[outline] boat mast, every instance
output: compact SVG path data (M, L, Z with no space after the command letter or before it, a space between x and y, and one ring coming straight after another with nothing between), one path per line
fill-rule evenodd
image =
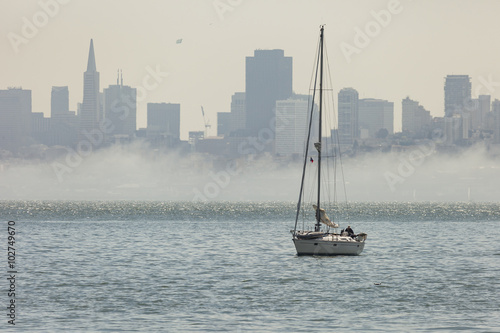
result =
M297 228L298 221L300 212L304 187L305 176L306 174L306 169L308 161L308 155L310 143L311 135L311 131L313 123L314 107L314 103L316 95L316 83L317 83L320 57L319 52L319 48L318 48L316 64L315 68L314 83L314 88L312 97L311 102L311 107L309 116L306 145L305 146L305 151L303 164L301 184L299 193L299 197L297 207L295 225L293 233L295 235Z
M321 217L320 212L320 206L321 184L321 152L322 130L322 96L323 92L322 88L323 80L323 43L324 27L322 24L320 27L320 71L319 94L319 135L318 133L319 139L317 145L315 145L318 152L318 183L317 204L316 219L317 221L315 227L315 231L320 231L320 225L321 227L320 221Z

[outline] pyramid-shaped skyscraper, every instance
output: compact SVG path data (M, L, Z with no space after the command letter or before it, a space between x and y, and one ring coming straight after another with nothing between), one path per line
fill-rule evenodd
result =
M96 64L94 50L93 41L91 38L90 45L87 69L84 73L84 77L83 100L80 112L80 132L83 133L85 132L90 133L99 127L99 122L101 119L101 111L99 89L99 73L96 69Z

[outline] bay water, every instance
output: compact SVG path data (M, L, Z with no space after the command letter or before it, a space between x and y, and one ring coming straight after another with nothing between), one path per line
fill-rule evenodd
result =
M268 332L362 331L395 332L454 332L458 331L499 332L500 326L500 205L495 203L357 203L335 207L341 228L351 225L355 233L366 232L368 236L364 251L360 256L339 256L333 257L297 256L289 232L294 226L295 202L221 202L199 203L188 202L88 201L0 201L0 215L4 225L0 241L4 255L7 250L7 221L15 220L16 238L16 326L8 325L7 256L3 256L2 300L3 318L0 327L7 330L29 332L243 332L249 331Z

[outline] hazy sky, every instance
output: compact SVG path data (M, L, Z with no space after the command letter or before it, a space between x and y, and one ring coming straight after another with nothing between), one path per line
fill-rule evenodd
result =
M245 56L252 56L255 49L285 49L285 55L293 57L294 92L307 93L320 24L326 24L325 33L335 92L346 86L357 89L361 97L386 99L395 103L395 130L401 129L401 100L407 96L418 101L435 116L443 116L444 77L449 74L468 74L472 77L473 94L491 94L493 98L500 98L500 43L497 37L500 30L500 1L492 0L465 1L461 0L342 1L320 0L187 0L140 1L52 0L29 1L0 0L0 89L17 86L32 90L33 111L50 115L50 98L51 86L69 85L71 110L76 110L76 103L83 99L83 73L86 68L90 38L94 39L97 69L100 73L101 90L116 82L116 70L123 69L124 84L146 88L138 104L138 127L146 127L146 103L151 102L181 103L181 138L186 139L188 130L203 130L202 104L212 125L211 134L216 134L216 112L229 112L231 95L245 89ZM367 30L369 40L361 38L359 31ZM160 71L156 81L149 73Z

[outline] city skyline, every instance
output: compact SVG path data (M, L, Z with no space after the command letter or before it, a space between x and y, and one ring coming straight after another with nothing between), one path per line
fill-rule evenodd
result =
M181 119L181 139L187 139L188 131L205 129L199 108L202 104L211 124L215 125L217 112L229 112L232 94L245 90L245 57L252 56L255 49L284 49L285 55L293 58L293 92L300 94L307 93L318 25L325 23L326 45L332 67L334 90L338 91L344 87L354 87L361 96L387 100L395 103L395 131L401 130L401 100L407 96L425 106L434 117L444 115L443 86L445 75L470 75L473 89L472 96L491 95L493 100L500 97L500 72L496 58L500 53L494 39L499 24L495 18L500 3L486 0L472 3L468 1L413 2L409 1L335 2L312 1L307 3L276 1L198 1L150 3L121 3L118 12L115 6L89 1L84 3L76 1L65 3L54 0L52 9L45 9L38 2L8 3L9 14L2 22L1 57L4 61L0 78L0 89L18 85L33 91L33 112L42 112L49 117L51 86L69 86L69 110L76 110L76 104L82 101L83 83L80 75L86 67L89 40L93 39L102 88L115 82L117 68L121 68L127 85L145 90L146 94L138 94L137 127L146 127L146 103L180 103L183 107ZM137 19L135 12L144 12L145 19ZM280 15L280 25L276 24L276 15ZM253 19L258 13L259 23ZM216 134L214 126L209 134Z
M90 43L87 69L84 73L84 101L78 105L78 116L68 109L68 87L53 86L51 94L51 117L45 118L42 112L31 112L31 90L12 88L0 91L4 97L1 104L4 132L3 148L17 152L19 148L38 143L50 146L60 145L70 147L75 145L74 138L63 133L72 132L81 139L75 147L80 150L85 138L91 138L95 145L130 142L138 137L146 137L155 147L178 148L187 143L192 151L197 151L197 143L191 140L203 131L190 131L188 141L182 140L180 133L181 115L179 103L147 103L147 127L136 130L136 88L123 85L122 70L117 71L116 85L110 85L101 92L99 88L99 73L97 69L92 39ZM437 133L443 133L448 149L453 145L467 146L485 139L494 143L500 143L498 100L491 101L491 95L479 95L477 99L471 98L472 88L469 75L447 75L445 79L445 117L432 117L426 109L408 97L402 100L402 132L396 134L394 130L394 103L386 100L370 98L359 99L359 93L353 88L342 88L338 94L339 105L338 126L334 124L335 133L340 134L339 143L355 152L359 143L366 139L384 139L395 134L392 145L407 145L412 139L429 139ZM236 145L247 136L260 136L267 127L276 125L273 146L269 146L264 150L278 156L299 154L302 146L304 118L308 112L308 95L292 94L291 57L285 58L283 50L255 50L255 58L247 57L246 77L248 91L232 95L231 112L218 112L217 117L217 132L220 137L206 144L199 152L234 155ZM245 97L250 89L254 90L251 96L257 106L248 114L246 110L251 105ZM247 113L244 118L253 117L254 121L243 127L236 126L242 121L240 112ZM29 105L29 113L24 121L18 104ZM30 127L29 131L16 130L20 124ZM12 131L18 136L5 134ZM238 100L242 108L233 103ZM238 145L238 155L243 153ZM261 123L256 127L255 119ZM94 134L102 139L95 140ZM201 106L202 116L206 117ZM211 126L205 123L206 130ZM107 123L109 128L102 127Z

